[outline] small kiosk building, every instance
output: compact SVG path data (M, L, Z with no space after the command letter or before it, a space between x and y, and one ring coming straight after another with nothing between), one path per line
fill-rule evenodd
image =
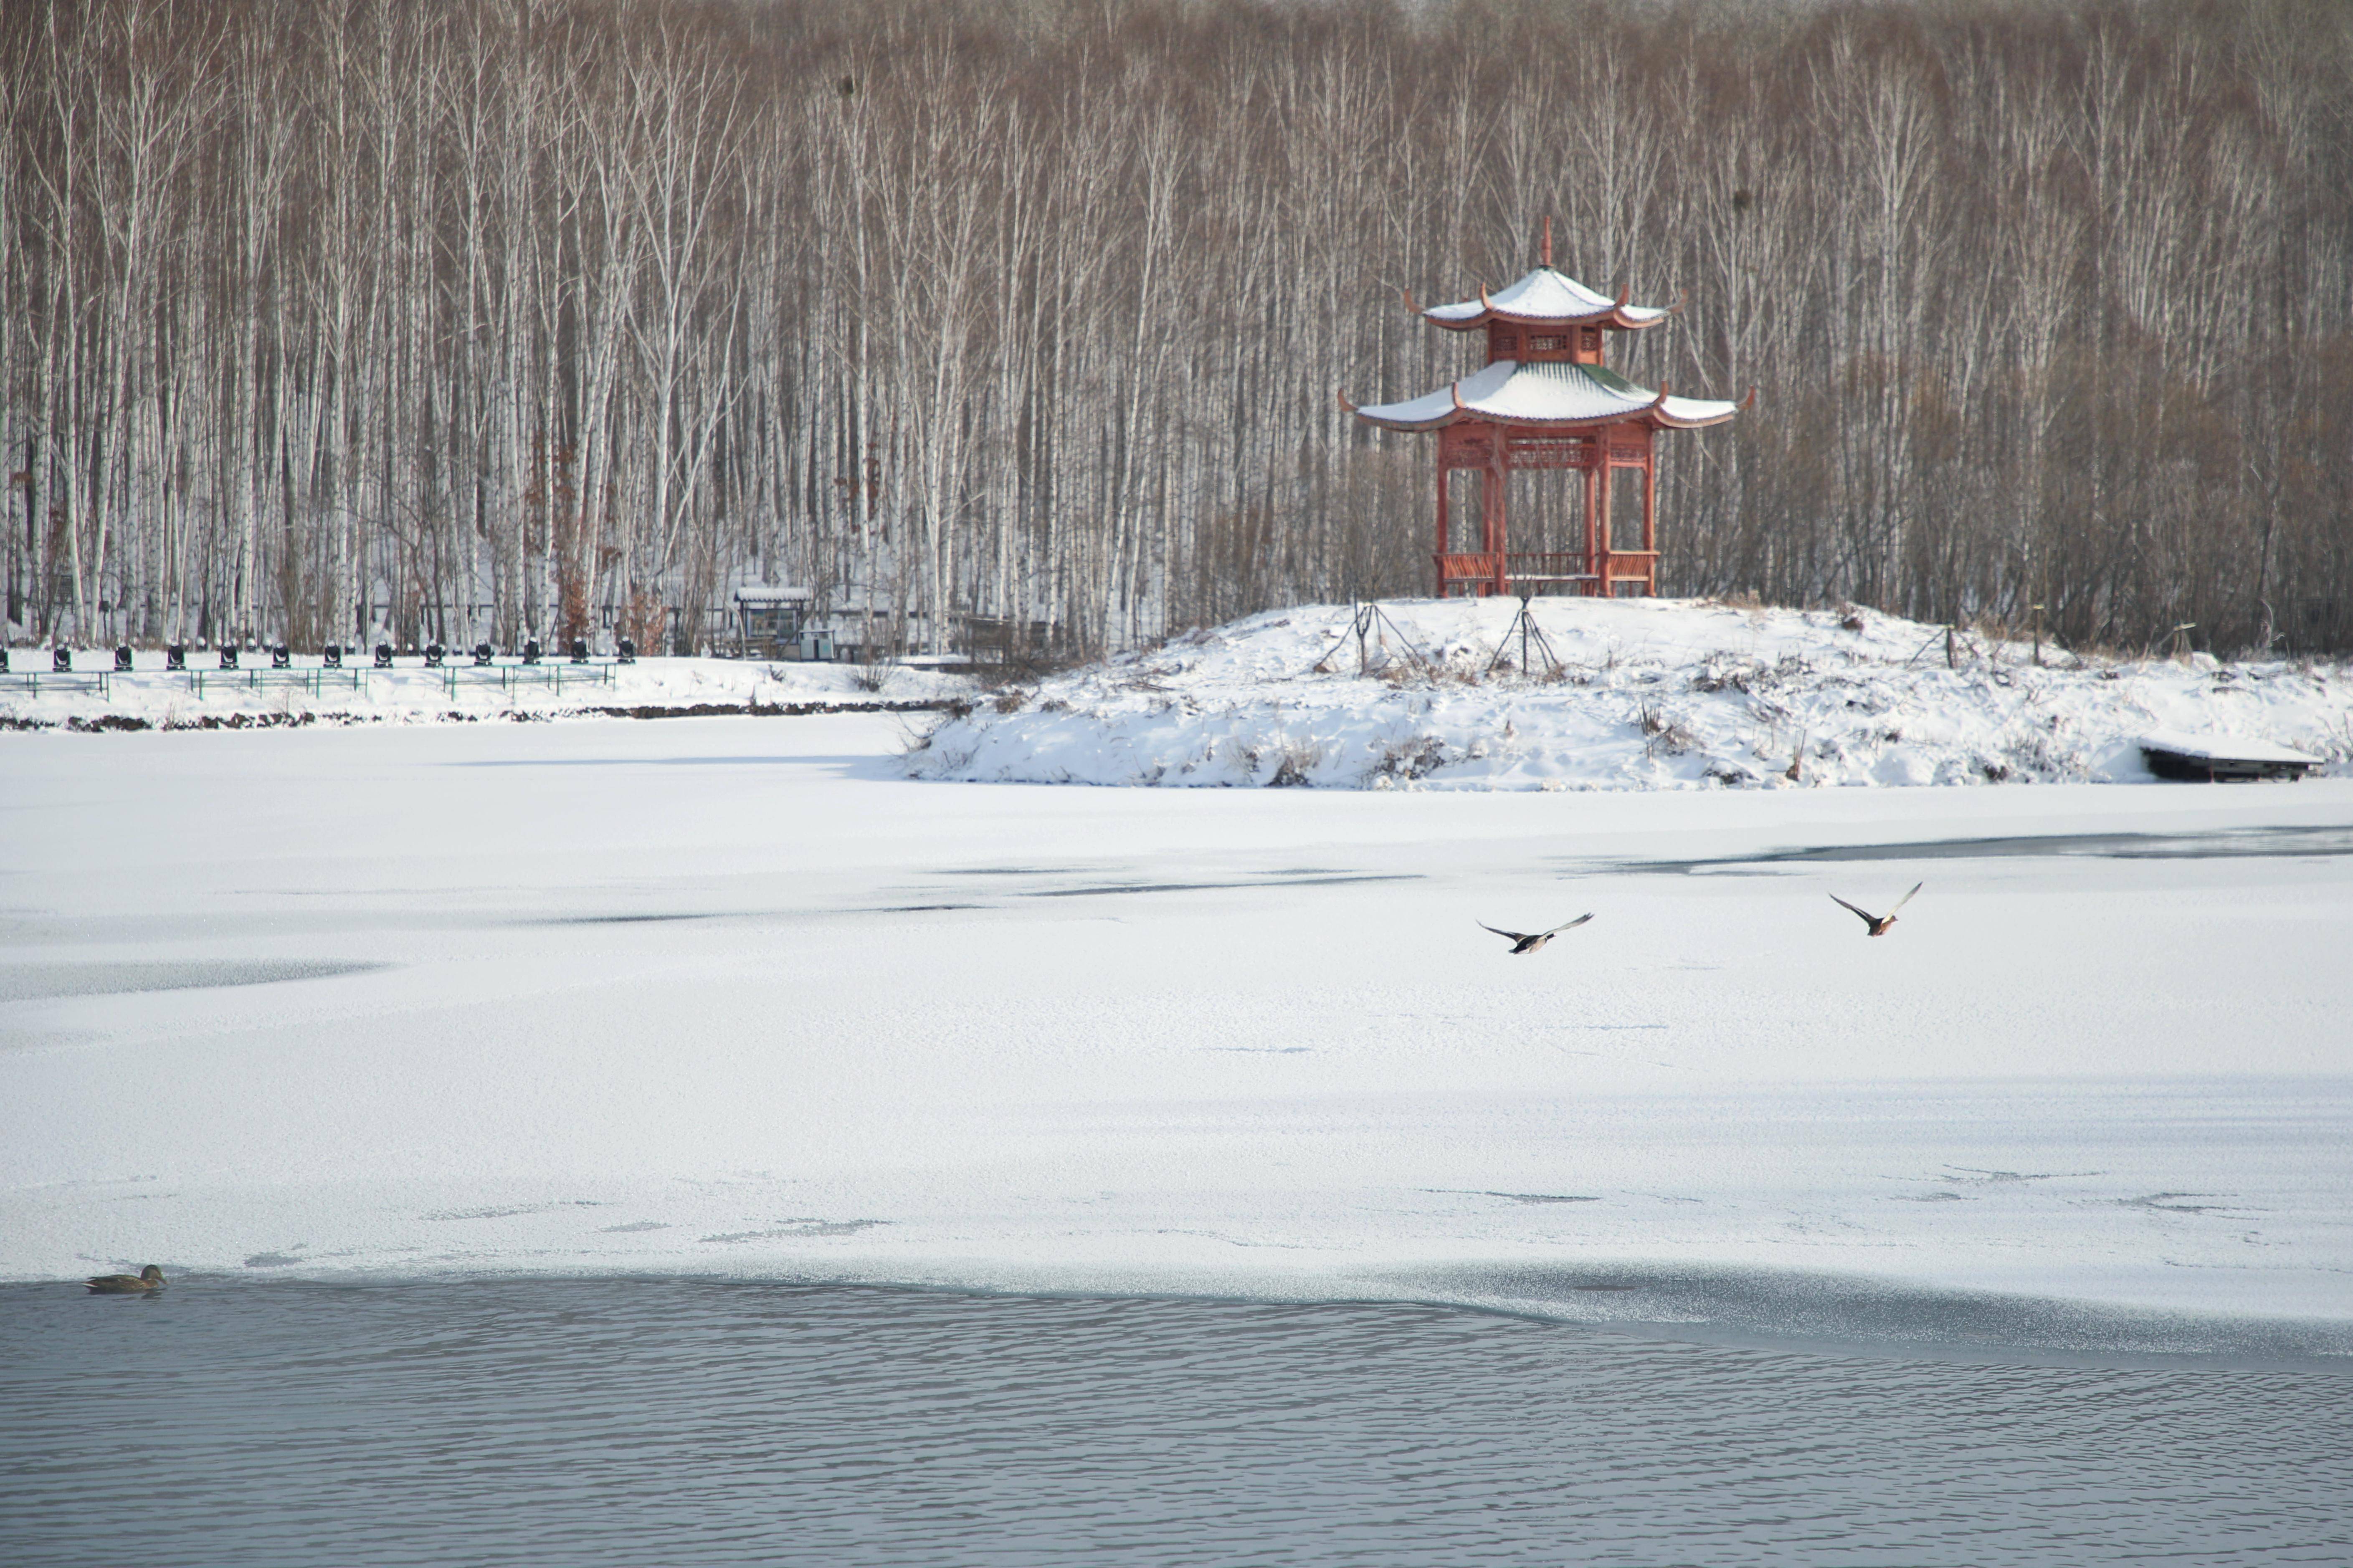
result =
M799 644L814 595L805 586L739 585L734 594L735 643L742 656L789 659L803 657Z

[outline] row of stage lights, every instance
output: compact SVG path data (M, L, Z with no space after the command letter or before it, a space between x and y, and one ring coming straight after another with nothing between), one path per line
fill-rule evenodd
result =
M359 650L328 643L322 651L324 668L343 669L346 652L356 655ZM447 665L448 650L435 641L420 651L424 668L441 668ZM72 649L59 646L51 650L51 673L72 674ZM185 645L173 644L165 649L166 671L185 671L187 668ZM378 642L374 650L373 667L381 670L395 668L396 653L390 644ZM543 664L545 657L540 642L527 639L520 654L520 663L529 666ZM240 669L239 650L234 644L218 648L218 668L223 670ZM290 668L290 651L282 642L268 649L270 669ZM568 644L568 663L586 666L590 658L586 640L575 638ZM132 670L133 651L127 644L113 650L113 670L119 673ZM494 649L485 641L472 648L473 667L490 667L494 661ZM621 638L617 643L617 663L636 663L637 648L632 639ZM0 647L0 674L9 671L8 649Z

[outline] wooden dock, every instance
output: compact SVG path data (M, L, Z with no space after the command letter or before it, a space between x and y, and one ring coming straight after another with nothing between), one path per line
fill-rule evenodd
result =
M2295 781L2322 763L2320 759L2265 742L2226 737L2195 736L2175 731L2157 731L2144 736L2139 743L2147 765L2158 778L2181 782L2251 782L2283 779Z

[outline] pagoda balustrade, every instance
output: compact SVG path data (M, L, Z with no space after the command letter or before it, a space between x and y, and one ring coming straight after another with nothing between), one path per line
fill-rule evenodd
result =
M1433 555L1441 595L1457 587L1475 593L1512 593L1537 591L1547 585L1575 585L1582 592L1599 592L1600 584L1642 584L1646 592L1654 579L1657 551L1609 550L1592 554L1582 552L1447 552Z

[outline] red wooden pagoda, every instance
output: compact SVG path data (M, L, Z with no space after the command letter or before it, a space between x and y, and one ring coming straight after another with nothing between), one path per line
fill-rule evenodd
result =
M1552 268L1551 225L1546 220L1539 266L1502 291L1418 312L1451 331L1486 331L1486 366L1439 391L1406 402L1360 408L1341 400L1358 418L1388 429L1439 432L1436 570L1439 593L1496 594L1556 587L1592 595L1656 592L1655 431L1710 426L1734 417L1734 403L1679 398L1637 386L1603 365L1605 333L1647 330L1672 312L1598 294ZM1584 476L1584 541L1581 552L1513 552L1506 534L1509 476L1519 469L1571 469ZM1467 552L1453 548L1448 494L1449 474L1468 468L1482 474L1480 548ZM1619 548L1611 534L1613 478L1638 471L1641 485L1641 548Z

